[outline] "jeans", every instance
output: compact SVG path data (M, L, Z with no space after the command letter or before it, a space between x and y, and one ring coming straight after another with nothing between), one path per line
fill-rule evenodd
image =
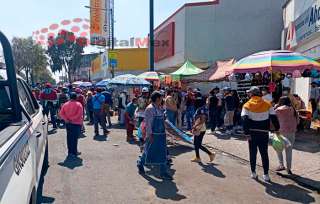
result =
M137 162L139 168L140 166L140 168L143 167L145 165L146 153L147 152L143 151L142 155ZM164 175L168 173L168 171L167 164L165 163L161 164L159 166L160 171L160 175Z
M106 121L106 117L104 113L100 110L95 110L93 111L94 125L94 131L96 135L99 134L99 123L102 128L105 135L107 132Z
M283 136L287 138L291 143L291 146L287 147L285 147L286 157L287 169L290 170L291 170L292 164L292 151L295 140L295 133L286 133L288 134L283 134ZM284 161L282 152L277 152L278 157L280 165L283 166L284 166Z
M185 121L186 111L182 111L181 114L181 126L183 127L185 123Z
M195 115L195 110L194 106L187 106L186 113L187 125L187 129L190 130L192 129L193 119L194 113Z
M205 134L205 130L204 132L201 132L199 136L194 136L194 149L195 147L196 157L199 158L200 158L200 154L199 151L200 149L205 152L209 155L213 154L205 147L203 146L202 145L203 138Z
M175 126L176 126L177 116L177 112L169 110L166 110L167 119Z
M257 150L259 149L263 166L264 173L265 175L268 174L269 168L268 146L269 137L268 133L264 133L258 132L260 133L251 134L251 140L249 140L249 148L250 160L251 170L252 172L256 172L256 162Z
M68 154L70 154L77 155L78 151L77 147L78 145L78 139L80 135L81 129L81 125L79 125L67 123L66 125L67 137L67 142Z
M57 123L56 112L56 108L52 106L47 106L46 108L45 106L43 112L47 117L49 114L50 113L51 122L53 126L53 128L57 128Z

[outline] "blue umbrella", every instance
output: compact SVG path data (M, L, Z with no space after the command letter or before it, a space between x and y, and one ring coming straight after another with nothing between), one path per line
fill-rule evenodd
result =
M106 87L109 83L110 79L105 79L101 81L100 80L97 84L96 82L96 87Z
M144 79L143 79L131 74L124 74L126 75L121 75L114 78L109 81L110 86L111 85L134 86L150 86L151 84L147 81Z

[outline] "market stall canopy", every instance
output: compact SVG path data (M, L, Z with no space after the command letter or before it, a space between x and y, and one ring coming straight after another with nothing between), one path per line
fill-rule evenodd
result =
M81 89L82 88L85 88L92 87L92 83L90 82L84 82L80 84Z
M81 81L76 81L71 84L74 86L78 87L84 82Z
M144 79L143 79L131 74L126 74L118 76L117 76L109 81L110 86L111 85L128 86L134 87L137 86L150 86L151 84L147 81Z
M270 71L278 71L286 73L292 73L297 70L302 72L306 69L316 69L320 70L320 63L314 60L299 53L285 50L272 50L270 51L260 52L249 56L242 59L233 65L233 73L250 73Z
M110 80L111 79L105 79L101 81L98 82L98 84L97 82L95 86L98 87L105 87L109 84Z
M229 59L231 60L221 61L217 61L216 66L216 71L210 76L209 81L215 81L224 80L226 77L227 76L231 74L233 70L233 64L236 62L235 59Z
M229 59L231 60L218 61L208 69L201 73L200 74L186 77L183 78L184 83L185 82L206 82L223 80L231 71L232 66L235 62L235 60L234 59Z
M170 74L171 75L172 75L174 79L180 79L187 76L195 75L199 74L203 72L203 70L199 68L194 65L188 60L187 60L182 67L181 67L176 71Z
M158 72L145 72L137 76L140 78L144 79L148 81L159 81L163 79L165 75L164 73Z

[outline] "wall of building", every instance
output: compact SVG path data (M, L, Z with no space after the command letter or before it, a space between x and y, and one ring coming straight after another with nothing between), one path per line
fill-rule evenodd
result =
M233 58L239 59L253 53L264 50L279 49L281 42L281 33L283 25L282 20L282 9L283 1L279 0L278 1L262 0L257 1L255 0L221 0L218 5L202 7L193 7L187 8L186 23L186 55L192 62L205 61L209 61L213 62L217 60Z
M148 70L148 49L146 48L132 48L128 49L115 49L114 52L115 52L117 56L118 64L117 68L115 70L116 72L135 71L143 71Z
M175 22L174 52L174 56L167 58L156 63L155 64L156 69L160 70L166 68L173 66L171 65L176 65L184 63L185 59L185 31L186 33L185 24L186 19L185 16L185 10L183 7L183 9L179 11L176 15L174 15L171 17L169 17L168 21L167 21L156 28L155 33L159 31L165 27L172 22Z

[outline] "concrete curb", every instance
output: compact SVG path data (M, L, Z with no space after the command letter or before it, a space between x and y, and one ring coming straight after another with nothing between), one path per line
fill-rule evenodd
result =
M269 170L271 173L287 179L291 180L295 182L299 185L304 187L308 189L317 192L319 195L320 193L320 186L317 185L312 182L306 182L304 179L297 175L291 176L279 173L273 170ZM250 165L250 163L248 160L230 153L220 149L214 147L209 144L205 144L203 145L209 148L209 149L213 149L213 150L222 154L225 154L232 158L237 160L247 165ZM260 168L262 168L262 166L258 164L256 165Z

